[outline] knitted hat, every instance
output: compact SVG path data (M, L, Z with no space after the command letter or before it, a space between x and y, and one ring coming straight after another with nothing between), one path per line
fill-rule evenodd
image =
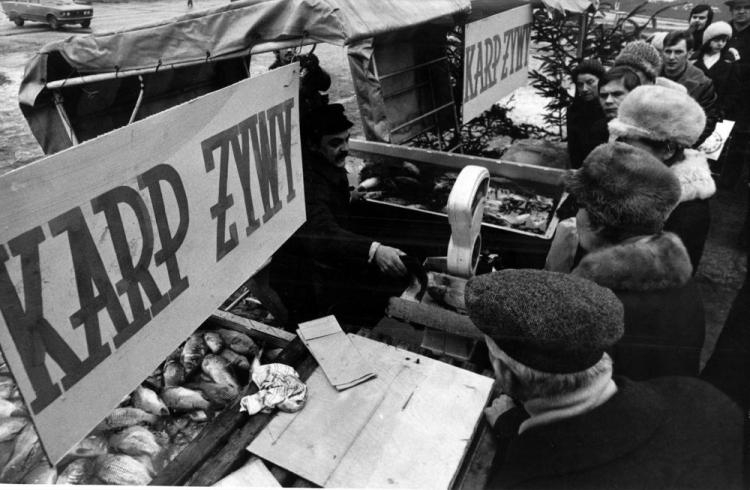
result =
M702 38L702 44L707 44L711 40L715 38L721 36L732 37L732 29L730 25L726 22L722 21L718 21L709 25L703 33Z
M605 72L605 68L599 60L595 59L583 59L571 72L571 76L574 81L579 74L585 73L590 74L596 76L599 80L603 76Z
M624 143L614 142L601 145L594 149L585 160L581 168L568 174L565 179L566 189L573 195L580 206L586 209L596 223L606 225L636 234L651 234L661 231L667 218L678 203L681 195L681 187L678 179L669 168L646 151Z
M614 61L614 66L622 65L629 66L639 71L644 73L649 80L653 82L660 72L662 64L661 56L655 47L644 41L638 40L626 44Z
M567 274L531 269L507 270L476 276L468 281L465 291L465 301L470 318L477 327L495 341L502 350L513 359L530 368L547 373L570 373L582 371L596 364L602 357L605 350L619 340L624 331L624 308L613 292L590 281Z
M684 147L690 147L695 143L705 128L706 118L704 111L696 101L685 92L657 85L638 86L627 94L619 106L617 117L608 123L611 138L627 137L637 137L655 141L669 141L674 142Z

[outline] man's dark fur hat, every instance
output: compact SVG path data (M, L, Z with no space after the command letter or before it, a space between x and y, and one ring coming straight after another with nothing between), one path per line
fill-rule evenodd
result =
M597 224L605 225L635 234L652 234L660 231L669 215L679 202L681 191L679 180L669 168L646 151L621 142L614 142L601 145L594 149L585 160L581 168L568 174L565 180L567 190L576 197L577 202L592 216Z
M612 291L585 279L561 273L528 269L507 269L501 271L477 276L468 281L465 291L465 301L471 321L487 335L511 358L530 368L547 373L571 373L585 370L599 362L605 350L615 344L624 333L624 307Z

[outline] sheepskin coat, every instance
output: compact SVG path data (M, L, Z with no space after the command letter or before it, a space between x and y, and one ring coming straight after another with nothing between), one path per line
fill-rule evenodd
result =
M612 289L623 303L625 311L625 334L612 351L615 373L639 380L670 375L697 376L699 372L699 361L705 333L704 309L697 285L691 277L692 270L687 252L681 241L675 234L667 232L631 240L591 252L583 258L572 274L589 279L602 286Z
M690 63L687 63L685 69L679 76L673 77L669 77L669 79L682 85L686 88L689 95L698 102L705 112L706 118L706 122L704 130L693 147L699 146L714 130L719 117L719 108L717 104L718 98L712 80L701 71Z
M709 198L715 194L716 188L708 163L703 153L693 150L685 150L684 158L670 167L679 180L681 187L681 194L680 203L670 215L665 224L664 229L678 235L687 249L694 273L698 268L710 227L710 215Z
M742 415L738 407L720 392L708 384L697 379L670 377L638 382L616 377L618 392L605 403L586 413L567 419L531 428L507 439L501 434L487 489L641 489L728 489L739 490L742 486Z

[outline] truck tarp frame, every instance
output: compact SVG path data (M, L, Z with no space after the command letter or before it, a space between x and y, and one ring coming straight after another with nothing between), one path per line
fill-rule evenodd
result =
M180 71L179 77L171 77L176 83L176 90L147 91L157 78L154 74L143 76L146 92L141 110L142 117L157 112L148 101L169 92L182 101L235 82L245 60L222 66L214 60L234 56L241 57L260 44L296 40L300 42L325 42L343 46L384 33L444 18L449 22L451 16L469 12L471 0L278 0L242 0L216 8L184 15L167 21L140 26L129 30L72 37L45 45L27 66L19 93L19 103L33 133L47 154L56 152L73 144L59 117L48 82L101 73L126 73L133 70L158 69L165 71ZM138 96L138 80L122 84L122 79L115 83L103 81L82 87L61 88L64 108L79 140L83 141L98 134L79 130L79 116L97 114L101 116L111 100L103 100L102 94L116 102L121 91ZM198 69L204 77L191 86L186 81ZM122 118L130 119L132 103L122 116L116 116L111 123L120 124ZM98 133L115 129L95 122ZM197 68L190 63L206 61ZM175 103L161 103L162 109ZM177 66L184 67L177 70L167 70Z

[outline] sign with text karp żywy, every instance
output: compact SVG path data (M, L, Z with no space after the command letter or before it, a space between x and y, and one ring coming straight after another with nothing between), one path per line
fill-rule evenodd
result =
M517 88L527 84L529 49L532 17L530 5L524 5L480 20L466 25L464 49L463 105L462 114L465 123L480 115L494 104Z
M0 345L19 386L48 457L55 463L104 417L276 251L305 220L298 112L299 67L295 63L211 93L12 172L0 178Z

